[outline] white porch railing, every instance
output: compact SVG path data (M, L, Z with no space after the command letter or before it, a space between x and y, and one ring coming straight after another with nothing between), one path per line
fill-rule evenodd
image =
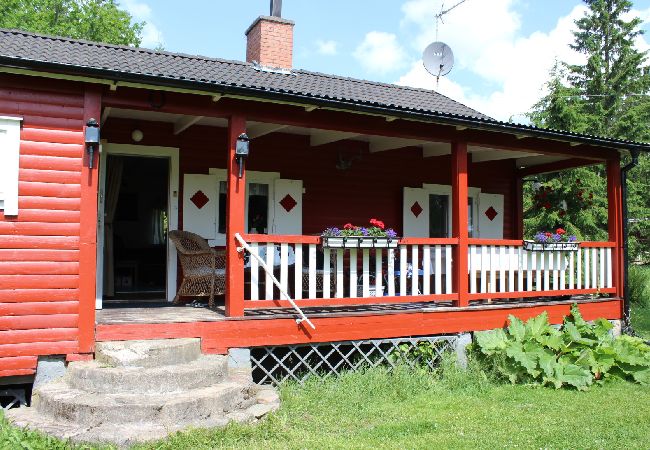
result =
M291 236L245 235L251 250L263 259L268 267L273 267L282 289L274 288L271 275L260 270L260 265L254 257L246 262L245 278L247 286L245 292L248 307L276 305L286 298L279 291L291 292L294 300L309 300L309 304L360 304L415 301L411 297L425 297L429 300L452 300L452 239L412 239L402 240L397 249L377 248L352 248L338 249L322 248L318 236ZM311 300L332 300L325 303Z
M298 305L302 306L353 305L458 300L458 294L454 292L452 254L456 239L403 238L396 249L377 248L365 249L348 248L342 249L322 248L319 236L244 235L252 253L258 255L272 271L263 271L257 258L249 257L245 264L245 308L259 308ZM498 298L515 298L615 292L613 274L613 242L584 242L577 252L556 251L530 252L522 250L522 241L470 239L468 249L469 300L488 300ZM274 285L273 276L279 280L279 286Z
M469 293L474 294L534 293L541 296L548 295L604 292L613 289L613 261L612 252L615 243L605 242L583 242L577 252L561 251L545 251L535 252L523 250L521 241L502 241L470 239L468 264L469 270ZM473 295L472 298L488 298Z

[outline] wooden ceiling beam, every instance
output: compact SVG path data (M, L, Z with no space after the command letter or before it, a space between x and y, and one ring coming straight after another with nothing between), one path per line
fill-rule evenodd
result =
M177 135L181 133L195 124L204 118L203 116L185 116L180 119L174 123L174 127L173 134Z

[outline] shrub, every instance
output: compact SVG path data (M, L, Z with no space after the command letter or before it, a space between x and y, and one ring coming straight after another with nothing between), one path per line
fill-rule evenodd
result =
M598 319L590 324L583 319L576 304L573 304L569 315L564 318L563 325L558 329L549 324L546 312L525 322L511 315L507 329L499 329L476 333L473 354L481 363L512 383L527 383L553 386L557 389L568 386L582 390L595 383L599 384L611 379L621 379L650 385L650 347L640 339L629 336L613 337L610 331L612 326L606 319Z
M628 277L629 299L632 304L643 307L650 307L650 267L636 266L629 266Z

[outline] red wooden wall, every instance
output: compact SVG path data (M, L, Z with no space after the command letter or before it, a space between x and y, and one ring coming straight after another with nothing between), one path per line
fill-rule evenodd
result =
M83 86L26 78L18 79L0 76L0 115L20 116L24 119L21 133L19 187L19 214L8 218L0 210L0 376L30 374L34 371L38 354L76 354L79 350L79 281L81 180L83 149L84 95ZM55 86L57 90L47 90L47 85Z
M374 217L382 219L389 226L401 233L402 223L402 187L421 187L422 183L451 185L451 157L422 158L420 148L408 148L369 154L367 143L352 141L341 141L317 147L309 147L309 136L275 133L251 140L251 154L247 163L247 170L280 172L282 178L303 180L305 191L303 199L303 233L308 234L318 233L328 226L341 226L349 221L361 225ZM141 145L160 145L180 148L180 173L208 173L208 168L226 168L226 128L195 126L176 136L172 132L172 124L146 122L109 118L103 130L103 136L111 142L133 144L130 137L134 127L145 133ZM484 192L504 195L504 239L513 238L513 185L515 178L515 160L503 160L469 165L469 186L481 188ZM345 171L335 169L340 152L346 159L362 157L353 161L351 168ZM178 226L183 226L181 213Z

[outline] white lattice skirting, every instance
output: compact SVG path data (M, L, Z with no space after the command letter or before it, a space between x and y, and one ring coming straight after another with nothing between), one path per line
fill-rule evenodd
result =
M399 364L407 364L411 366L421 366L425 364L432 369L438 365L443 354L448 351L454 351L458 336L454 335L370 340L319 343L272 347L257 347L251 349L251 356L254 381L261 384L268 383L277 384L286 380L292 380L302 383L311 377L326 378L330 376L340 376L343 371L354 371L368 367L385 366L391 370ZM400 356L416 348L421 341L431 343L432 355L423 362L421 356L414 358L400 358Z

